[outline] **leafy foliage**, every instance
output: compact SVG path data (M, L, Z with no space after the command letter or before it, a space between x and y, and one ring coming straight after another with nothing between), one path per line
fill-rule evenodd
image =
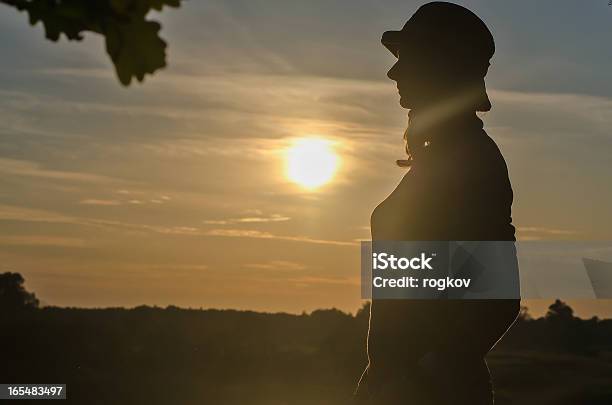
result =
M574 318L573 313L573 309L568 305L564 302L558 299L554 303L550 305L547 313L546 318L550 320L555 320L570 321Z
M24 278L18 273L7 272L0 274L0 312L18 311L26 309L36 309L39 305L39 301L34 294L27 291L24 287Z
M166 43L159 35L161 26L158 22L146 20L147 14L152 10L161 11L164 6L179 7L182 0L0 0L0 2L28 13L31 26L41 21L44 27L46 38L52 41L58 41L62 33L69 40L82 40L84 32L92 32L105 36L106 50L114 65L118 78L123 85L128 86L134 77L141 83L146 74L151 74L166 66Z

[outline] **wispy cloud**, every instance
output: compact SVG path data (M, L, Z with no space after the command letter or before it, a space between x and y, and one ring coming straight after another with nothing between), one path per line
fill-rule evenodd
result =
M121 205L121 202L117 200L111 200L91 199L84 199L79 202L80 204L87 205L109 206L116 206Z
M162 233L165 234L202 234L197 228L193 228L181 226L159 226L143 224L138 224L126 222L96 218L72 216L46 210L34 209L0 204L0 220L28 222L55 223L109 229L126 229L134 231Z
M287 216L279 214L264 215L260 210L249 210L248 213L252 215L241 217L231 218L227 219L211 220L204 220L203 223L209 225L225 225L229 224L250 223L262 223L279 222L283 222L291 220L291 218Z
M11 175L34 177L57 180L86 182L91 183L113 183L121 181L121 180L105 176L83 172L73 172L48 169L42 167L39 163L23 160L0 158L0 173Z
M63 223L74 223L76 222L75 218L61 214L45 210L34 209L0 204L0 220L10 220L15 221L36 222Z
M289 271L296 271L303 270L307 268L307 266L303 264L290 261L277 260L273 260L264 263L260 263L246 264L245 267L258 270Z
M225 225L229 224L228 220L204 220L203 223L207 225Z
M256 230L230 229L214 229L205 232L206 235L211 236L227 237L244 238L265 239L279 240L317 244L321 244L343 246L356 246L359 244L351 240L350 242L344 241L327 240L311 238L306 236L298 236L278 235L268 232L264 232Z
M85 205L100 206L117 206L126 204L133 205L155 204L159 205L167 203L170 199L169 197L163 196L162 197L146 199L147 198L122 200L120 199L108 199L88 198L80 200L79 204ZM120 194L128 195L128 192Z
M534 226L526 226L524 227L518 227L516 228L518 236L517 237L521 240L541 240L549 238L568 236L581 234L580 232L573 230L561 229L544 227Z
M292 218L278 214L273 214L267 217L247 217L231 219L230 221L233 221L237 223L255 223L276 222L281 222L288 221Z
M299 285L305 286L316 285L356 285L360 285L360 279L356 278L334 277L326 277L306 276L288 279L287 282L293 283Z
M86 246L85 240L74 238L51 236L29 235L27 236L0 236L0 244L4 245L25 246L43 246L54 247L77 248L81 248Z
M64 215L47 211L10 206L0 205L0 220L12 220L28 222L41 222L62 223L96 227L126 229L143 232L153 232L167 235L223 237L277 240L326 245L347 246L357 246L359 242L320 239L303 236L281 235L257 230L239 229L218 229L204 230L197 227L187 226L164 226L145 224L140 224L93 218L82 218Z
M44 210L33 209L0 204L0 220L7 220L29 222L36 222L59 223L108 228L127 229L135 231L148 232L170 235L201 236L217 236L263 238L272 239L279 239L301 241L313 243L329 243L342 245L344 242L326 241L303 237L279 236L268 233L255 230L238 230L226 229L204 230L197 227L179 225L175 226L167 226L133 223L95 218L88 218L71 216Z

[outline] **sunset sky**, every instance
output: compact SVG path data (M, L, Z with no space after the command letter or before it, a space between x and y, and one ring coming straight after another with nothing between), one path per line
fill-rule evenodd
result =
M370 211L391 191L405 172L394 164L402 156L406 111L400 108L395 84L385 77L395 58L379 44L382 31L400 28L422 2L360 0L291 2L278 0L209 1L191 0L179 9L167 9L155 18L162 22L161 36L169 42L168 67L138 85L120 87L99 36L88 35L83 42L47 42L41 26L29 27L26 15L0 4L0 271L19 271L44 304L66 306L101 306L170 305L298 312L331 306L354 312L359 306L359 240L368 239ZM481 1L462 1L489 25L498 47L486 80L494 109L483 115L486 130L506 156L515 193L513 215L519 239L612 239L612 133L612 10L607 1ZM329 181L318 187L305 187L288 174L288 151L311 137L335 158ZM578 303L579 315L612 315L612 302Z

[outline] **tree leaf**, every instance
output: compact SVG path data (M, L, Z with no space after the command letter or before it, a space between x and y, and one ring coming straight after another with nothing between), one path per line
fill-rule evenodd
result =
M130 23L113 23L107 25L105 31L107 51L115 66L117 75L121 83L126 86L130 84L133 77L142 82L146 74L150 74L166 66L165 57L166 43L157 35L162 26L157 22L141 20L137 20Z
M161 26L158 22L146 20L146 15L153 9L159 11L165 6L179 7L182 0L0 0L3 3L28 13L30 25L36 25L39 21L43 24L46 38L57 42L62 34L69 40L83 40L83 32L91 32L105 36L106 49L114 65L119 81L127 87L135 77L141 83L146 74L152 74L166 66L165 50L167 45L159 35Z

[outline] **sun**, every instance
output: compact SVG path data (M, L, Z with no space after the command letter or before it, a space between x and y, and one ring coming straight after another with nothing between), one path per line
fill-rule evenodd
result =
M286 151L286 172L288 179L306 189L315 189L329 182L334 176L339 165L339 158L334 149L334 144L329 140L322 138L299 138L293 141L292 145Z

